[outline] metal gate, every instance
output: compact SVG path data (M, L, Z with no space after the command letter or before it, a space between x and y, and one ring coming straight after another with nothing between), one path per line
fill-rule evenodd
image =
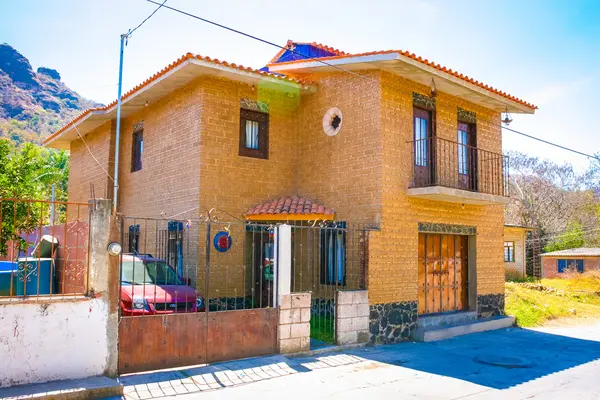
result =
M375 229L360 225L351 226L342 221L334 222L324 222L292 225L292 292L311 292L311 309L310 332L312 348L334 344L336 336L336 307L337 291L342 290L351 290L366 289L366 270L368 263L368 231Z
M246 224L242 222L220 222L209 214L206 218L194 220L177 220L125 217L121 219L123 253L121 257L120 313L119 332L119 373L126 373L206 363L276 353L277 347L278 308L274 307L275 291L274 227L266 224Z

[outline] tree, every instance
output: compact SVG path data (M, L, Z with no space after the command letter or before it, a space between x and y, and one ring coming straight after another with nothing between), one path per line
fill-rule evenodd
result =
M528 247L528 259L534 262L529 264L527 269L535 275L540 273L540 268L538 256L547 244L553 240L557 234L567 234L576 226L581 226L584 240L582 245L591 246L600 244L600 163L592 162L589 169L583 172L576 170L569 164L562 165L518 152L510 152L510 179L509 191L512 201L505 209L505 221L508 223L524 225L534 228Z
M9 140L0 138L0 254L5 254L7 250L7 242L11 240L20 242L19 235L24 232L30 232L42 224L49 223L49 212L47 203L31 202L27 200L50 200L51 186L57 184L57 199L66 199L67 193L68 171L68 154L63 151L58 152L53 150L40 147L30 143L23 144L20 148L16 148Z
M576 222L574 223L570 223L566 232L562 234L560 234L549 242L544 248L544 252L549 252L569 249L583 247L585 244L585 233L583 225L580 223Z

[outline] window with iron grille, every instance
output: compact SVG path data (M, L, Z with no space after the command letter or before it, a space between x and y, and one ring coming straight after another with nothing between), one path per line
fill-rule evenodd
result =
M507 262L515 262L515 243L513 242L504 242L504 261Z
M326 227L321 229L320 236L320 284L331 285L345 286L346 282L346 230L342 228Z
M138 171L142 169L142 159L144 146L143 137L143 130L139 130L133 133L132 156L132 160L131 171L133 172Z
M583 273L584 271L584 260L582 259L558 259L557 262L557 268L559 273L567 272L565 271L571 269L578 271L576 272Z
M269 114L252 110L240 109L240 134L239 155L241 156L268 159L268 136Z

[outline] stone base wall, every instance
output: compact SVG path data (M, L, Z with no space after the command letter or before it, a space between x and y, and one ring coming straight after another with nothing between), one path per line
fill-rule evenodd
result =
M370 334L370 343L379 344L397 343L403 341L409 340L416 329L417 325L417 301L407 301L405 302L399 302L379 304L375 304L370 306L369 330Z
M338 291L336 305L336 344L341 345L367 342L369 339L369 322L370 308L368 302L368 291L364 290L358 290L354 291Z
M487 318L493 316L499 316L504 315L505 301L505 296L503 292L499 294L495 294L477 295L477 310L479 318Z
M286 295L281 295L279 298L280 306L278 336L279 352L283 354L302 352L310 350L310 327L311 305L311 293L294 293Z

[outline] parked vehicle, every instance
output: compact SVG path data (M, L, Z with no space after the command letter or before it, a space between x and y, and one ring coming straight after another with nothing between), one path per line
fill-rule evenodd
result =
M123 254L121 266L121 300L120 305L123 315L128 316L151 315L181 313L193 313L199 311L204 311L204 298L198 294L194 288L186 284L183 278L164 260L147 255L141 255Z

